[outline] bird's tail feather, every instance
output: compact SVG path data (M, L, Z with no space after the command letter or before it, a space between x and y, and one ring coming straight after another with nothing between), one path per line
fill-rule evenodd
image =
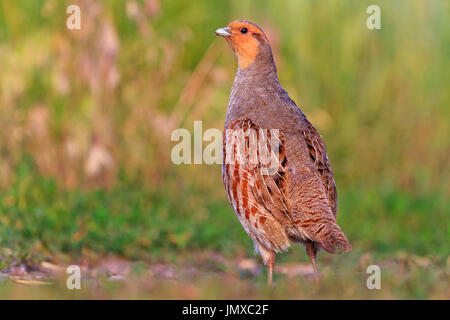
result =
M324 250L330 253L336 254L343 253L350 251L353 248L345 235L336 223L328 223L326 227L321 230L316 236L316 240Z

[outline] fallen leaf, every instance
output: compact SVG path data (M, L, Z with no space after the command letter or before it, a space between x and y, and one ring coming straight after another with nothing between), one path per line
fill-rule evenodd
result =
M60 266L44 261L41 264L41 266L42 268L56 272L65 272L66 268L62 266Z
M45 281L34 280L16 279L12 279L14 282L22 284L31 285L47 285L51 284L51 282Z

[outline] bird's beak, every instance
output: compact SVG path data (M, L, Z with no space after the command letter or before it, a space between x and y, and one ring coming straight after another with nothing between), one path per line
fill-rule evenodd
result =
M215 35L227 37L225 36L231 36L233 35L229 32L228 31L232 29L229 27L223 27L225 28L220 28L215 31Z

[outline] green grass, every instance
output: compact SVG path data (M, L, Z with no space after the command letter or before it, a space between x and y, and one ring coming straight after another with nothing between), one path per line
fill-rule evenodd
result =
M114 253L132 259L169 258L171 253L207 248L231 254L246 246L251 254L251 243L240 226L224 196L213 199L208 198L208 194L191 186L178 187L172 180L173 189L159 190L131 186L119 181L113 189L92 191L66 190L53 180L44 177L31 175L32 165L25 161L19 168L18 180L0 195L0 247L15 248L26 251L38 248L43 252L51 254L63 253L80 256L85 248L98 253ZM394 189L368 190L363 188L341 191L338 221L352 242L355 251L361 253L369 252L381 258L400 251L404 251L420 255L438 255L445 256L448 252L449 235L447 221L450 208L447 199L441 194L422 194L414 197Z
M27 250L34 247L39 247L51 253L64 252L79 256L84 248L100 253L109 252L116 253L129 258L142 258L150 255L160 257L164 252L207 247L224 250L231 247L234 242L242 243L244 238L226 201L208 203L206 207L202 207L205 201L195 202L201 195L190 188L170 190L152 190L124 184L119 182L113 190L83 191L79 190L66 190L53 180L44 177L31 175L31 164L25 162L18 168L19 172L17 181L0 195L0 246ZM204 218L214 215L213 221Z

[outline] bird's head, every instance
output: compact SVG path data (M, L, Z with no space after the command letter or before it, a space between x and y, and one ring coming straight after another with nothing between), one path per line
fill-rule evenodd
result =
M220 28L215 31L216 35L224 37L235 53L238 59L239 68L246 69L258 59L270 58L272 61L272 54L268 40L262 29L252 22L248 21L237 20L228 24L226 27Z

